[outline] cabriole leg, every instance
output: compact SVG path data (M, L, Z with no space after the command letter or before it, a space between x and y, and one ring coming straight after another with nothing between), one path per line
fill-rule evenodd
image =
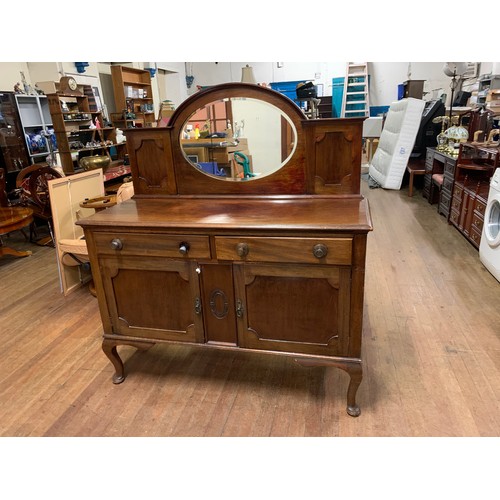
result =
M125 378L124 373L124 366L122 361L117 351L117 343L111 340L104 339L102 343L102 349L103 351L112 363L115 369L115 373L112 380L114 384L118 384L122 382Z

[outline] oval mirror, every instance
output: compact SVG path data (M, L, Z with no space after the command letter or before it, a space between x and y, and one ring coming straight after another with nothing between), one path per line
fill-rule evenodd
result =
M297 131L291 119L276 106L259 99L240 97L233 97L212 102L195 111L182 126L180 139L184 156L193 166L206 174L227 181L246 181L264 177L280 169L292 156L296 148Z

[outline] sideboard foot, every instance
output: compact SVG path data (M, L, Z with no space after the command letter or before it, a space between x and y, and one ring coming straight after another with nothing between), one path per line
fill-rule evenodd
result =
M361 413L361 411L358 405L352 406L347 405L347 412L350 416L354 417L358 417Z
M333 366L342 369L350 376L350 380L347 392L347 412L350 416L355 417L359 416L361 413L360 407L356 404L356 394L363 378L361 359L353 358L333 358L330 360L310 358L296 358L295 361L302 366Z
M125 379L124 365L118 353L117 348L118 345L130 345L139 349L144 350L148 349L154 345L154 343L148 342L122 341L104 338L102 344L102 349L115 368L115 373L112 378L113 384L121 384Z
M351 364L345 369L350 377L350 382L348 387L347 398L347 412L350 416L355 417L359 416L361 412L359 407L356 402L356 394L362 380L362 367L361 363L357 364Z
M125 377L124 372L124 366L122 361L117 351L117 342L108 339L104 339L102 343L102 349L108 358L112 363L115 369L115 373L112 379L114 384L118 384L124 381Z

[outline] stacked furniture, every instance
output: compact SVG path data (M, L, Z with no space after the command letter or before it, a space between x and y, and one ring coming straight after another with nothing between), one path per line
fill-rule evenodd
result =
M305 366L334 366L346 371L351 378L347 392L347 412L354 417L361 413L355 395L362 379L361 351L365 261L367 235L372 228L368 202L360 193L362 122L360 118L308 120L296 105L278 92L250 84L230 83L204 89L182 103L165 128L126 129L135 195L132 199L78 222L84 229L104 330L102 348L115 367L114 383L122 383L126 374L117 348L123 344L145 349L157 343L185 343L191 346L284 355ZM230 179L207 174L190 162L181 143L183 128L195 111L220 99L257 99L269 106L293 133L293 147L284 162L280 162L273 171L257 177Z

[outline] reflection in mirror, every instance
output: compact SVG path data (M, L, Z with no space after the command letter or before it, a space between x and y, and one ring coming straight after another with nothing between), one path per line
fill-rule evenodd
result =
M184 155L190 163L203 172L221 179L234 181L249 180L264 177L280 169L291 157L295 151L297 133L293 122L277 107L267 102L251 98L236 97L212 102L194 112L183 125L180 139Z

